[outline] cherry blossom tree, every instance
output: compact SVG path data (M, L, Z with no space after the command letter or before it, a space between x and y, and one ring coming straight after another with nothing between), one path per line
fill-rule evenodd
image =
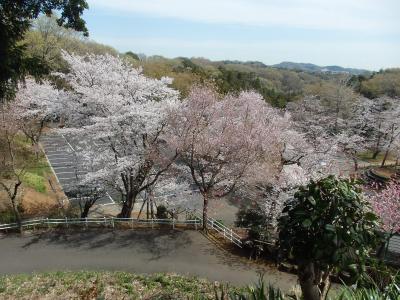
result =
M317 180L330 174L339 174L340 170L337 160L338 145L337 140L334 136L329 134L322 124L330 124L330 120L325 118L323 113L324 109L314 97L308 97L299 103L291 104L285 115L286 121L286 127L280 138L281 147L279 149L278 161L276 171L269 176L256 181L251 185L247 185L240 188L237 192L238 196L247 199L257 207L264 210L264 214L267 218L270 232L276 230L277 220L280 216L284 205L287 200L292 198L295 192L299 186L307 184L311 180ZM317 104L314 103L315 99Z
M400 186L399 182L392 181L386 185L384 189L376 193L370 197L370 201L375 212L379 216L381 220L382 228L386 234L386 248L383 244L378 254L383 253L385 256L388 249L390 239L397 233L400 233Z
M109 55L91 55L81 56L73 55L63 52L63 57L69 65L70 70L69 74L56 74L64 79L72 89L62 114L66 117L64 131L80 142L76 147L81 164L90 166L90 171L84 181L88 184L105 184L121 192L122 209L118 217L130 217L133 208L139 193L155 183L160 175L167 170L173 160L175 153L163 152L163 142L161 136L166 126L165 118L168 110L175 106L178 98L178 93L167 86L172 82L169 78L163 78L159 80L148 78L141 74L141 69L136 69L120 58Z
M53 87L52 83L45 81L38 83L28 77L22 85L21 83L13 105L14 116L19 124L20 129L31 142L31 143L37 156L39 152L39 140L45 127L47 122L56 117L56 113L61 110L66 94L63 90L59 90Z
M287 109L291 116L292 121L291 126L292 130L298 134L293 134L289 139L290 145L282 157L293 157L289 159L285 159L288 165L287 161L294 161L304 169L306 176L310 179L317 180L329 174L338 174L340 171L338 163L338 152L339 148L338 141L335 135L343 127L344 121L336 115L332 116L321 100L315 97L308 96L300 101L290 104ZM292 158L297 156L297 160Z
M276 110L268 106L259 94L252 92L243 92L238 95L219 96L212 88L196 86L192 89L187 99L185 99L180 107L172 111L170 115L171 132L168 140L172 149L176 149L179 154L179 162L186 166L194 182L198 188L203 198L203 227L207 230L208 202L211 197L220 197L226 195L245 182L264 179L269 176L274 176L278 169L280 160L280 152L282 147L283 135L288 124L287 118Z
M345 132L336 136L339 149L342 152L346 155L346 157L353 161L354 169L355 172L359 171L358 170L358 153L363 150L365 150L365 138L361 136L356 134L352 135L349 132Z
M344 75L339 78L334 82L321 85L321 89L318 91L317 95L324 109L326 115L331 121L330 128L334 133L338 133L342 127L343 123L343 120L345 120L351 116L352 107L355 99L356 99L356 95L353 90L349 85L349 82L352 76Z
M400 104L398 99L390 99L386 104L388 107L384 114L384 119L383 126L385 134L386 142L385 146L384 155L381 166L385 166L386 161L391 150L394 144L396 144L400 137Z
M153 188L154 197L159 205L162 205L166 207L167 211L172 217L176 218L185 212L186 216L191 215L199 208L198 202L200 195L196 190L194 190L190 183L189 178L183 178L182 175L188 174L185 171L173 174L169 174L165 176L154 185Z
M385 231L389 233L390 237L395 234L400 232L400 186L399 182L392 181L386 185L384 189L376 193L370 198L372 206L376 213L382 220L382 227Z
M397 142L400 137L400 103L397 99L386 97L381 97L371 100L363 99L360 105L363 107L363 113L357 115L361 115L364 122L363 128L366 136L370 137L369 146L373 152L372 158L376 158L380 152L384 151L384 157L381 165L384 166L388 156L393 147Z

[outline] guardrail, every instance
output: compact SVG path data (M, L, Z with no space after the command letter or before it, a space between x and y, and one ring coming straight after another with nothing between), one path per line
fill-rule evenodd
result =
M94 218L46 218L26 220L22 221L21 224L22 228L30 228L45 227L49 228L55 225L68 227L74 225L82 225L87 227L91 224L102 225L106 227L114 228L119 224L124 224L133 228L137 225L146 226L153 228L156 225L170 225L173 229L177 226L182 225L187 225L192 227L196 230L201 227L203 222L201 216L196 216L196 219L190 220L160 219L147 219L125 218L116 218L112 217ZM216 231L225 239L230 241L241 249L242 245L241 237L231 229L225 226L221 222L209 217L207 220L208 227ZM8 224L0 224L0 231L19 228L18 223L10 223Z
M83 225L87 227L91 224L102 225L106 227L110 227L115 228L116 225L120 224L124 224L132 227L132 228L136 225L142 225L154 228L154 225L170 225L173 229L179 225L186 225L193 226L193 228L197 230L202 223L202 219L186 220L182 221L173 219L147 219L125 218L104 217L102 218L62 218L54 219L46 218L27 220L22 221L21 224L22 228L27 228L46 227L46 225L49 229L52 225L58 225L68 227L71 225ZM11 223L9 224L0 224L0 231L11 229L18 229L19 227L18 223Z
M207 220L207 224L209 228L214 230L218 232L223 238L228 240L230 241L237 246L241 248L243 247L243 243L240 236L232 230L232 229L225 226L220 222L208 216ZM202 217L198 215L195 216L202 221Z

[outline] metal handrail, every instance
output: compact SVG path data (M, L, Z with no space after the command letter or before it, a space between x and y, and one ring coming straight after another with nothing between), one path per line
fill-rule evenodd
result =
M227 227L220 222L216 220L211 217L207 217L207 225L210 225L211 229L212 229L216 231L226 239L230 241L237 246L241 248L242 248L243 244L242 239L239 235L230 228ZM196 217L199 219L203 221L203 219L197 212Z

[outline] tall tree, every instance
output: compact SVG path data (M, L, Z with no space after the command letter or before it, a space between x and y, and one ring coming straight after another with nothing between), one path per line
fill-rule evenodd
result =
M29 74L37 76L46 73L48 69L40 58L36 56L28 57L25 54L25 45L20 43L31 24L31 20L36 18L41 14L51 15L53 10L57 10L62 11L61 16L58 20L59 24L88 34L84 20L80 18L84 10L88 8L88 3L84 0L48 0L44 1L28 0L2 0L0 3L0 102L13 98L19 81L24 79L25 75Z
M18 125L18 127L30 141L37 156L39 152L39 140L47 123L48 122L56 117L57 112L59 112L62 107L66 93L62 90L58 90L53 87L50 82L44 81L40 84L36 82L31 78L28 78L20 87L16 95L16 101L11 102L13 107L15 121Z
M286 258L293 259L298 267L298 276L304 299L309 300L316 300L325 299L330 286L330 275L335 271L345 268L357 271L362 270L366 258L376 245L376 236L375 231L378 225L378 218L372 211L368 201L364 200L360 189L355 182L345 179L338 179L333 176L329 176L316 182L312 181L306 186L300 188L293 200L288 202L279 221L279 245L282 253Z
M222 97L210 88L197 86L193 88L187 99L183 101L182 105L171 113L171 135L169 139L172 148L177 150L179 154L179 159L186 167L203 197L203 227L207 230L208 204L210 197L220 197L226 195L245 181L259 177L272 176L278 168L280 148L282 147L283 133L289 121L276 110L270 107L259 94L252 92L242 92L238 96L230 95Z
M154 184L162 173L166 171L174 158L174 153L163 151L162 136L166 126L165 118L170 107L175 105L179 94L168 86L172 81L168 78L163 78L159 80L148 78L142 75L140 69L135 69L128 63L117 57L109 55L90 55L84 56L70 55L64 52L62 57L69 63L70 71L67 75L59 74L66 80L73 90L66 101L62 112L66 119L64 131L71 133L76 141L80 141L76 148L80 158L80 163L90 171L85 179L88 184L93 182L106 184L119 191L122 196L122 208L119 217L130 217L133 208L139 193Z

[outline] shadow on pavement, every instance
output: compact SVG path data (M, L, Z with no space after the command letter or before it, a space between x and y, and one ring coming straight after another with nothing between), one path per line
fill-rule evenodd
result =
M39 233L32 236L22 247L26 249L36 244L44 245L42 244L57 245L66 248L83 248L79 250L90 250L98 248L112 249L129 248L136 252L142 252L150 254L154 260L168 255L177 248L186 247L192 243L192 241L185 231L177 230L123 230L115 231L107 229L90 229L83 231L74 230L64 231L54 231Z

